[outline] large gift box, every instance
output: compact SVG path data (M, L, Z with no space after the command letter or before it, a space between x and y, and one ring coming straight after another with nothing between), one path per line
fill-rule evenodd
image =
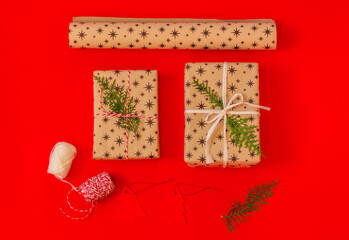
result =
M95 71L93 76L94 90L94 132L93 155L93 159L136 159L159 158L159 152L158 113L158 100L157 71L153 70L118 70L114 71Z
M185 161L191 166L218 167L248 167L253 166L260 162L261 157L263 154L260 148L259 135L259 108L270 110L265 107L259 106L259 72L257 63L187 63L185 67L185 149L184 153Z

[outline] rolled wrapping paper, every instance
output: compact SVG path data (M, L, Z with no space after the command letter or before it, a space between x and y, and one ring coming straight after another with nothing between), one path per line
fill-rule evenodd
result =
M125 49L193 49L248 50L275 50L277 39L275 22L269 19L241 20L192 19L153 19L131 18L114 18L92 17L75 17L69 27L69 44L71 48L102 48Z

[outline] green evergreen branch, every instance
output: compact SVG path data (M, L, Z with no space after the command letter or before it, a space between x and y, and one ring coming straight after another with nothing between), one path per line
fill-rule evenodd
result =
M234 143L237 146L241 149L241 147L245 147L253 154L264 156L261 151L260 144L260 140L256 139L257 135L254 133L258 126L252 125L250 126L247 124L249 119L247 118L241 118L237 115L227 116L227 124L231 132L229 137L233 137ZM194 79L193 85L200 93L209 98L210 103L213 104L212 108L219 106L222 110L224 108L222 99L218 96L217 92L215 92L209 87L207 82L203 81L201 84L197 79Z
M260 208L263 205L267 204L267 199L273 195L273 188L277 185L279 180L275 180L275 181L256 186L252 189L249 189L249 192L246 198L246 203L244 204L238 201L234 201L232 207L229 211L227 215L222 217L226 222L229 230L235 234L234 229L238 226L236 225L241 223L245 220L249 220L248 217L248 213L252 213L257 211L261 211Z
M260 144L260 140L255 138L257 138L257 135L255 133L257 126L253 125L248 125L249 118L242 118L237 115L232 115L227 117L227 124L230 129L230 137L233 137L234 143L237 147L238 146L240 150L242 146L243 147L247 148L252 154L260 155L264 157L263 153L261 151Z
M116 85L116 81L115 80L111 82L106 78L97 76L94 75L94 79L98 82L103 94L102 99L102 104L109 107L110 110L116 113L127 114L127 90L125 90L123 86ZM128 101L128 113L134 112L137 104L134 102L134 98L130 97ZM132 118L131 116L130 120L134 128L135 134L137 131L139 126L140 120L139 118ZM119 120L121 122L120 127L126 129L127 118L120 117ZM128 124L128 130L131 131L133 130L130 124Z
M195 88L196 89L201 93L207 97L208 97L211 104L213 104L212 107L212 108L219 107L222 109L224 108L222 99L218 96L217 92L215 92L209 87L207 81L205 84L204 80L201 84L197 79L194 79L193 84Z

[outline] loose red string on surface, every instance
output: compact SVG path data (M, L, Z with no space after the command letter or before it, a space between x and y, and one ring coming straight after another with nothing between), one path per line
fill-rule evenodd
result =
M128 70L127 91L126 112L126 114L116 113L112 111L106 111L103 107L103 92L101 88L100 102L101 108L103 112L104 113L98 113L94 115L101 116L118 117L122 117L126 119L125 138L126 136L125 147L126 159L128 159L129 158L128 153L128 124L130 124L133 132L133 136L132 141L133 143L135 139L135 130L130 118L142 118L157 119L160 117L142 116L143 112L144 111L136 111L129 113L129 100L130 90L129 92L130 84L130 70Z
M177 183L176 185L178 186L178 190L181 192L182 196L189 196L197 194L207 190L220 190L219 188L209 187L201 186L193 184L185 183ZM199 188L199 190L197 191L186 193L182 191L180 186L189 186L197 188Z
M87 218L91 213L94 208L97 201L106 197L112 192L114 191L115 187L114 183L112 182L111 178L106 171L88 179L82 184L78 188L74 187L70 182L66 182L72 186L72 189L68 192L67 197L67 203L70 209L76 212L81 213L85 213L84 217L74 217L68 214L61 208L60 208L64 215L72 219L77 220L81 220ZM69 199L72 191L75 191L84 197L85 202L92 205L88 209L77 209L73 207Z
M210 190L216 189L217 188L201 186L192 184L184 183L176 183L173 187L172 194L171 192L168 196L173 199L166 199L168 205L167 207L165 203L165 210L163 211L167 211L169 212L175 210L175 212L171 215L173 216L169 216L169 220L178 222L182 222L186 224L188 224L187 213L185 204L186 200L186 197L198 194L205 191ZM199 188L199 190L193 191L182 191L184 186L194 187L195 188Z
M135 182L128 185L128 186L133 192L137 194L139 193L147 190L160 185L173 181L173 179L172 178L159 182L154 183L150 182ZM143 185L141 184L145 185L149 185L148 186L142 189L137 191L132 188L132 186L139 185Z

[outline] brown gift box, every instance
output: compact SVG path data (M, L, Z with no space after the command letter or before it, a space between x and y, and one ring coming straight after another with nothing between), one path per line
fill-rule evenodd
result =
M95 17L75 17L69 27L69 46L72 48L96 48L133 49L210 49L237 50L243 50L247 49L256 50L272 50L276 49L277 34L275 21L268 19L232 20L202 19L155 19L129 18Z
M212 124L204 121L208 113L185 113L185 145L184 156L185 160L189 166L218 167L223 167L223 135L224 131L222 122L219 123L217 131L214 133L212 142L210 148L210 153L215 163L209 164L206 163L205 147L207 134ZM185 110L191 110L195 109L199 110L212 109L212 105L207 97L203 95L193 86L193 81L197 79L200 83L204 81L217 93L220 98L222 95L223 63L187 63L185 67ZM235 93L242 93L245 102L258 105L259 103L259 72L257 63L227 63L227 79L226 84L227 102ZM243 147L239 151L239 147L234 145L234 140L230 137L230 131L227 127L227 135L228 157L227 167L248 167L253 166L260 162L260 156L250 152ZM259 140L259 115L240 115L244 118L249 118L249 124L257 126L256 135ZM239 105L232 110L237 111L259 111L255 108L247 105ZM211 118L215 117L218 114L213 114ZM232 103L236 103L235 99Z
M98 82L94 79L94 132L93 155L93 159L126 159L126 152L125 148L126 140L126 130L120 126L121 124L119 117L115 117L99 115L104 113L103 109L106 111L111 111L108 107L104 105L102 110L101 105L101 90ZM130 70L129 93L131 98L132 96L136 105L135 111L143 111L142 117L158 117L158 101L157 70ZM158 119L146 118L140 118L140 122L134 143L132 140L133 131L128 131L128 155L129 159L136 159L159 158L159 146ZM128 70L118 70L116 71L95 71L94 76L104 77L112 82L116 79L116 87L123 87L126 91L128 78Z

